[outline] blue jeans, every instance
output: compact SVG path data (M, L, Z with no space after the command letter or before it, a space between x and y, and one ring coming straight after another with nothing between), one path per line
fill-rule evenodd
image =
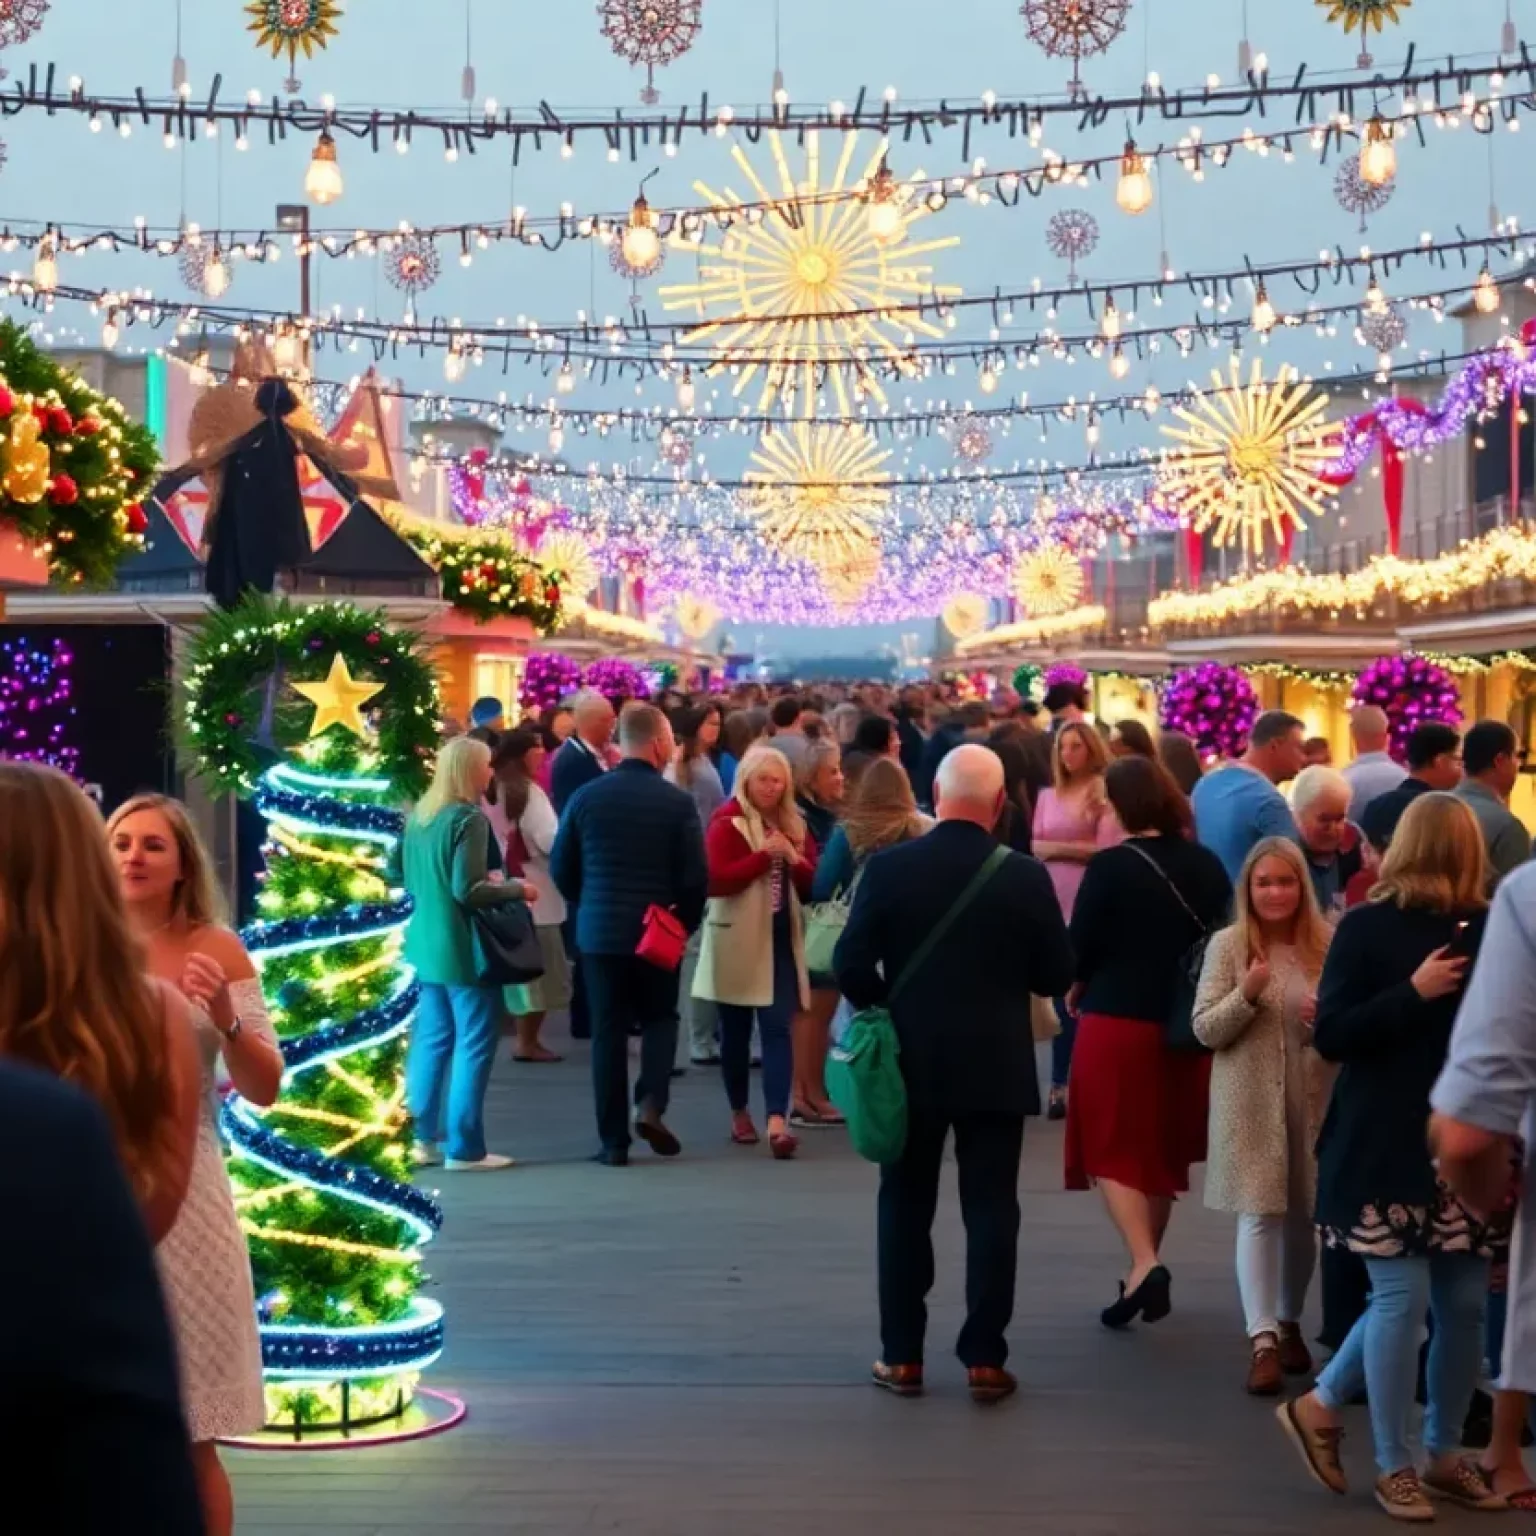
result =
M446 1155L453 1160L477 1161L486 1155L483 1120L483 1105L499 1038L503 1008L501 990L495 987L455 986L423 983L408 1046L406 1065L407 1100L418 1140L445 1144ZM443 1112L445 1079L447 1083L447 1116Z
M775 916L773 935L773 1000L769 1006L760 1008L722 1003L718 1006L723 1080L732 1112L744 1111L749 1108L751 1043L755 1015L761 1044L763 1091L766 1116L788 1117L793 1075L791 1020L799 1001L798 973L786 915Z
M1416 1465L1409 1441L1409 1422L1415 1398L1419 1341L1427 1308L1435 1321L1427 1366L1428 1401L1424 1421L1424 1450L1431 1459L1456 1453L1461 1444L1462 1428L1475 1389L1484 1351L1483 1319L1489 1279L1489 1261L1472 1255L1436 1253L1428 1257L1364 1258L1372 1289L1368 1306L1317 1381L1318 1399L1336 1411L1367 1389L1378 1470L1385 1475Z
M1052 1088L1065 1088L1068 1084L1078 1019L1067 1010L1064 998L1053 999L1053 1006L1060 1024L1060 1031L1051 1043L1052 1070L1051 1082Z

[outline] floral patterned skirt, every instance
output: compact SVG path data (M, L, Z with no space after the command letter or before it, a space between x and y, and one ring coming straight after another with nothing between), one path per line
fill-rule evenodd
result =
M1349 1228L1326 1225L1319 1228L1324 1246L1344 1249L1367 1258L1420 1257L1438 1253L1494 1257L1509 1246L1512 1222L1512 1207L1494 1213L1486 1222L1474 1216L1443 1183L1437 1183L1437 1200L1433 1206L1392 1203L1367 1203Z

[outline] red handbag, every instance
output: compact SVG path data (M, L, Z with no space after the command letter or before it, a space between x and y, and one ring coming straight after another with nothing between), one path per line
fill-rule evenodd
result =
M673 912L653 903L647 909L643 918L643 930L635 952L637 957L658 968L668 971L677 971L682 963L688 939L686 928Z

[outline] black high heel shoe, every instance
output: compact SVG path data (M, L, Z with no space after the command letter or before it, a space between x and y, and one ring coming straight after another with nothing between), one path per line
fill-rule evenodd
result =
M1139 1316L1148 1323L1160 1321L1171 1313L1171 1273L1160 1264L1153 1268L1133 1292L1127 1293L1123 1282L1119 1287L1119 1299L1101 1312L1101 1322L1107 1328L1118 1330L1126 1327Z

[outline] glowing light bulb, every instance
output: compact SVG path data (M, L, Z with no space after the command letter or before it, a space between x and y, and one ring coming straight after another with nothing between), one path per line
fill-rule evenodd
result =
M203 273L203 287L208 297L217 298L227 292L231 282L231 274L217 241L215 241Z
M40 240L33 268L32 279L34 287L41 292L51 292L56 289L58 282L58 271L54 239L49 233Z
M337 158L335 142L328 129L323 129L316 143L306 175L304 187L307 198L316 205L325 206L337 201L343 196L344 182Z
M1149 416L1156 413L1160 407L1162 398L1159 389L1153 384L1148 384L1143 399L1143 408Z
M691 375L691 371L686 367L677 385L676 395L678 407L684 411L692 411L695 403L696 393L694 382Z
M445 378L450 382L457 382L462 379L466 367L464 354L456 344L450 347L445 355L444 364L444 370Z
M110 311L103 325L101 336L101 342L104 349L111 350L115 348L120 334L115 313Z
M980 390L984 393L989 394L994 393L998 386L998 374L989 364L981 370L978 381Z
M1262 279L1258 284L1251 316L1252 327L1261 335L1267 335L1277 323L1277 315L1274 307L1269 298Z
M557 374L556 385L557 392L562 395L569 395L575 390L575 375L568 360L562 366Z
M1494 314L1501 308L1501 291L1486 262L1480 272L1473 291L1473 302L1477 311L1482 314Z
M883 244L898 238L902 228L901 209L898 200L899 190L894 177L888 167L883 162L871 181L866 194L867 207L866 212L867 227L872 238Z
M1121 346L1117 344L1112 353L1109 365L1109 371L1113 379L1122 380L1127 376L1130 370L1130 363Z
M1387 312L1388 307L1385 295L1377 279L1373 274L1366 292L1364 300L1364 307L1367 313L1373 315L1381 315Z
M626 261L632 268L646 268L656 261L660 253L660 238L656 230L654 217L643 192L637 196L621 238L621 248Z
M1383 186L1392 181L1397 169L1394 129L1378 113L1373 115L1366 125L1361 144L1359 163L1361 179L1370 186Z
M1101 319L1101 334L1107 340L1115 340L1120 337L1122 330L1121 316L1111 295L1106 298L1106 303Z
M1116 191L1116 201L1121 210L1132 216L1143 214L1151 208L1154 198L1152 183L1145 157L1140 154L1133 139L1128 139L1122 159Z
M564 428L557 423L551 427L548 438L548 446L551 454L559 454L563 447L565 439Z

